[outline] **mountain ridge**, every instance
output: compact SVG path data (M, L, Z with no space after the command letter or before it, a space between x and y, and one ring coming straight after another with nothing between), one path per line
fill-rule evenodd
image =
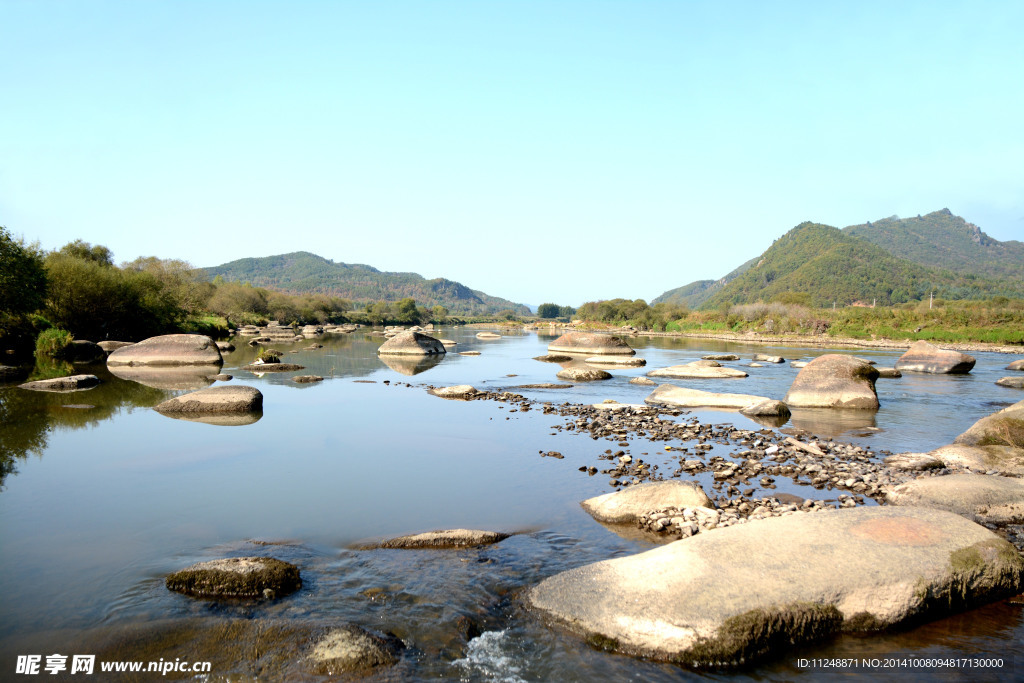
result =
M255 286L295 293L318 293L345 298L359 304L412 297L421 305L429 307L441 305L454 314L492 314L509 308L519 314L529 314L529 307L476 290L456 281L445 278L426 279L417 273L382 271L370 265L337 262L307 251L300 251L263 257L249 257L201 269L210 280L219 277L229 281L248 282Z

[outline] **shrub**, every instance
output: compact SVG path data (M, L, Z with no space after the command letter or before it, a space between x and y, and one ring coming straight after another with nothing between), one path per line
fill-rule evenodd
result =
M280 351L267 348L260 348L256 355L256 360L262 361L264 363L279 363L282 355Z
M68 331L58 328L52 327L41 332L36 341L36 348L35 352L37 357L56 359L65 358L69 358L72 351L73 336Z

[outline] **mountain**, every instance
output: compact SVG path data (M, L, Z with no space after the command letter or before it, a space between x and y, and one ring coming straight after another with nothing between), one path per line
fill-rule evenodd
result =
M286 254L257 258L246 258L203 269L210 280L218 276L228 281L248 282L255 286L295 293L320 293L349 299L358 304L377 301L393 301L407 297L413 297L419 305L430 307L441 305L454 314L491 314L503 310L510 309L521 315L530 315L526 306L473 290L458 282L442 278L428 280L415 273L382 272L368 265L339 263L308 252L295 252Z
M776 240L768 250L717 281L697 281L658 296L653 302L685 303L691 307L712 308L725 305L766 301L782 296L820 306L876 302L885 305L921 299L933 292L939 298L966 299L999 296L1024 297L1024 244L1014 241L1001 242L988 236L978 228L946 209L908 220L895 217L843 229L804 222Z
M696 309L738 276L747 270L757 262L760 257L755 257L740 266L719 280L700 280L692 282L687 285L667 291L652 300L651 304L666 303L683 306L692 309Z
M895 217L844 228L846 234L864 239L885 249L895 255L923 265L946 269L958 273L970 273L999 278L1004 277L1024 278L1024 243L1017 241L1001 242L990 237L977 226L951 213L947 208L926 215L903 219Z

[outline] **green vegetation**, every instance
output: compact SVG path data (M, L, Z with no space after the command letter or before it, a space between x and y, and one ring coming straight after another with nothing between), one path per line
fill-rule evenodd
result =
M45 330L39 334L36 341L35 354L37 358L60 359L67 359L71 356L74 338L68 331L54 327Z
M661 304L649 307L640 300L632 302L622 299L585 303L577 314L590 323L613 325L632 325L642 330L660 330L689 333L755 332L761 335L825 335L835 338L909 340L925 340L937 342L983 342L1007 345L1024 344L1024 299L994 298L983 301L951 301L936 299L930 307L928 302L913 302L891 307L870 307L858 306L815 308L798 303L763 303L728 305L712 310L687 311Z
M31 315L41 307L47 286L47 281L42 252L36 245L25 245L22 240L15 240L5 227L0 226L0 341L4 346L27 354L31 348L39 329Z
M537 313L537 317L541 319L562 319L567 320L576 313L576 309L569 306L562 306L552 303L545 303L538 306Z
M368 265L338 263L307 252L296 252L268 257L241 259L204 270L208 278L220 278L224 281L244 283L302 294L319 294L351 300L360 308L370 303L396 301L407 298L412 298L429 308L440 306L456 315L492 315L506 309L514 311L516 315L530 315L528 307L472 290L457 282L441 278L427 280L418 274L382 272Z
M260 348L257 352L255 360L265 363L280 363L282 355L280 351L268 348Z

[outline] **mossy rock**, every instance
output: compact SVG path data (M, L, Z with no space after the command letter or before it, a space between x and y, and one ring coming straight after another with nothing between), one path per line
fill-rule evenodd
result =
M405 645L395 637L377 635L356 626L343 626L331 630L313 646L313 650L308 660L310 669L317 675L330 676L351 673L364 673L381 666L390 666L396 663Z
M166 578L167 589L195 597L210 598L227 598L272 599L282 597L299 589L302 585L299 570L295 565L274 558L258 557L241 557L220 559L196 564L172 574Z

